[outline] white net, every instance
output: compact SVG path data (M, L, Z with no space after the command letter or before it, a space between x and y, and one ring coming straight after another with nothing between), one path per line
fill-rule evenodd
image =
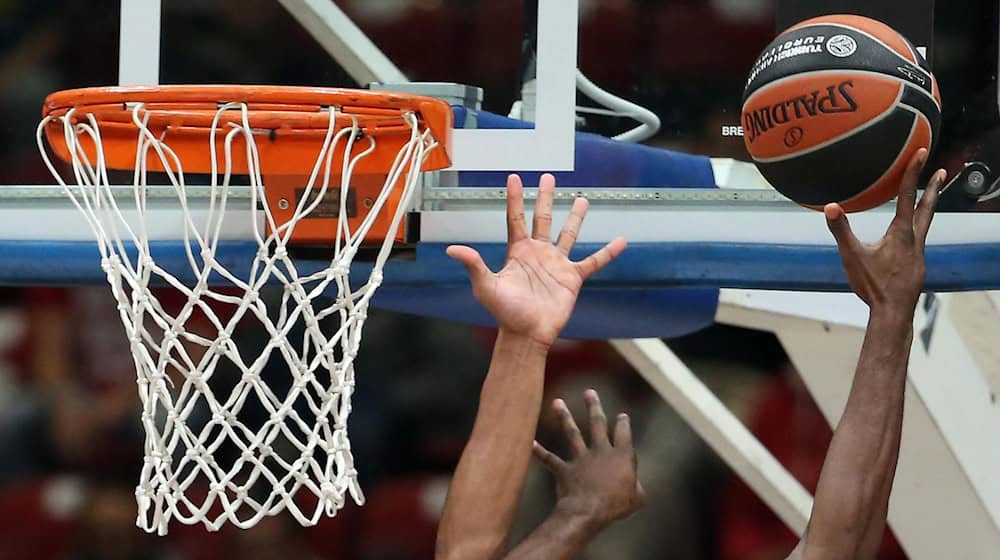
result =
M246 529L265 517L287 510L303 525L312 525L343 508L348 493L360 506L365 500L358 482L347 430L355 379L354 365L370 300L382 281L382 270L417 186L424 157L437 145L412 114L403 114L411 132L409 140L396 158L380 194L361 225L352 232L347 221L348 190L355 166L376 149L376 138L362 134L356 118L338 129L336 109L330 108L327 134L291 220L277 224L265 196L260 163L247 105L232 103L219 106L207 144L212 160L207 218L196 224L189 206L182 162L169 145L169 133L156 137L148 126L149 116L141 103L132 108L132 119L139 131L134 178L128 197L117 196L108 178L98 122L89 114L58 116L71 157L72 181L63 178L51 159L41 137L54 118L48 116L38 128L38 146L50 171L92 228L135 360L145 435L145 459L136 492L139 508L137 526L164 534L171 520L218 529L227 522ZM167 270L159 265L148 234L149 158L161 162L183 217L186 270ZM245 220L251 220L258 252L240 276L216 260L222 221L235 188L232 182L234 144L247 152L250 204ZM287 248L296 224L316 208L330 189L340 189L340 215L329 262L318 272L301 276ZM352 290L349 268L378 214L395 213L366 283ZM250 323L266 332L267 342L258 353L236 345L233 331ZM183 300L180 309L161 304L155 286L166 286ZM225 111L240 111L242 122L219 124ZM394 189L403 189L397 209L387 204ZM88 159L82 139L94 144L97 161ZM256 422L249 419L249 408L266 411ZM345 154L341 169L333 170L337 152ZM210 328L191 328L195 314ZM270 377L276 369L286 378L277 383Z

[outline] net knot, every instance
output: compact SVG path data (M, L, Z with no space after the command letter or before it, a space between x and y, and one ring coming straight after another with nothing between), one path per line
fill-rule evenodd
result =
M201 372L197 370L193 370L189 375L188 378L194 386L196 390L203 393L207 391L208 387L205 379L205 375Z
M285 246L281 245L281 246L276 247L273 253L274 258L278 260L285 260L288 256L288 252Z
M308 386L312 379L310 375L304 375L297 378L294 384L295 390L300 391L304 390Z
M336 277L342 277L349 276L350 271L350 267L349 263L342 262L338 262L331 270L331 274Z

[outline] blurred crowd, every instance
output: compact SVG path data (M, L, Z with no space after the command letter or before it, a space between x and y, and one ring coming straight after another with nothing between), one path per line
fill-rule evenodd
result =
M209 534L201 527L172 526L169 537L148 536L135 528L135 486L143 452L132 358L107 287L0 287L0 560L312 559L403 560L432 558L437 521L452 471L470 431L495 332L380 311L371 314L357 366L359 382L349 431L368 502L362 509L352 505L314 529L301 529L287 516L272 517L248 532L229 529ZM582 408L581 391L598 388L610 412L627 409L633 418L640 459L640 476L649 496L647 509L602 536L587 552L586 559L768 560L784 558L796 539L606 343L566 341L555 348L548 371L546 400L560 396ZM745 68L773 33L772 0L582 0L580 66L597 83L659 112L665 123L657 144L715 155L733 155L740 145L719 137L718 127L731 122ZM38 159L33 137L42 98L52 90L116 83L118 2L108 2L104 13L87 0L0 0L0 105L6 118L0 129L0 184L50 182ZM521 0L337 0L413 80L464 82L486 88L486 109L505 114L518 95L523 12ZM257 83L353 86L348 78L275 0L164 0L161 74L163 83ZM807 488L814 488L831 432L774 338L762 333L716 327L670 343L714 391L739 414ZM532 467L514 538L528 533L549 510L555 492L544 469ZM544 413L538 439L557 450L554 419ZM629 124L609 120L588 125L607 133ZM884 558L903 558L890 545Z
M104 286L66 288L4 288L0 299L0 560L282 558L401 560L430 558L449 479L474 420L480 383L488 366L494 331L378 311L371 315L358 361L358 383L350 425L353 448L368 501L364 507L348 506L335 518L310 529L300 529L288 515L273 517L248 532L229 528L217 533L174 523L168 538L145 535L135 527L136 505L134 491L143 450L134 369L112 298ZM664 549L679 559L780 559L795 545L794 536L718 460L690 429L606 343L563 341L554 348L547 373L546 401L561 395L580 410L584 388L598 388L609 410L627 410L632 414L640 458L640 475L649 497L647 509L601 536L588 551L586 559L658 558ZM815 486L831 430L792 371L775 339L762 333L715 327L670 343L714 391L737 412L806 486ZM514 539L529 533L551 508L555 490L547 472L536 466L530 472ZM538 438L549 446L561 442L553 414L543 414ZM236 339L248 349L260 334L250 331Z

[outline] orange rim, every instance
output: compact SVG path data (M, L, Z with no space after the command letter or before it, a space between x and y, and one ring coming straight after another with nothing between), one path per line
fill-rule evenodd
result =
M44 103L43 117L63 117L74 108L73 122L87 122L92 114L99 126L106 166L112 169L131 169L135 167L139 130L132 121L134 104L144 105L143 115L152 134L165 140L180 159L186 172L207 173L213 168L207 144L218 109L224 103L247 104L249 124L255 135L263 174L309 174L315 164L329 127L329 107L336 108L337 128L348 127L356 120L363 133L376 140L376 151L359 161L358 173L376 173L390 168L398 153L409 140L411 131L402 115L413 113L421 130L429 130L439 147L430 151L423 167L425 171L448 168L450 161L453 114L447 102L428 97L397 93L349 89L279 86L186 85L145 87L102 87L67 90L51 94ZM70 160L61 122L49 121L45 130L47 139L54 152L63 160ZM228 125L243 123L241 111L221 114L216 140L221 149ZM234 144L232 173L247 173L245 150ZM84 137L81 143L91 162L97 160L94 144ZM147 163L149 171L163 171L158 155L150 153ZM355 142L355 154L368 149L369 142ZM335 156L341 161L345 154Z

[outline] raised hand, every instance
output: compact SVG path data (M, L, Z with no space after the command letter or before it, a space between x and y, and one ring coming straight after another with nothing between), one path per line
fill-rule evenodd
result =
M883 539L890 497L897 466L903 419L903 408L909 359L913 337L913 314L925 281L925 244L945 175L942 169L934 174L922 199L917 203L917 180L929 154L920 149L910 162L900 186L895 217L883 239L872 245L862 244L854 235L841 208L833 203L825 208L828 224L837 241L850 286L871 308L867 330L847 402L835 432L820 475L808 528L799 545L789 558L875 558Z
M932 178L921 200L917 204L917 182L928 156L927 150L921 149L912 157L900 186L895 217L884 237L875 244L863 244L854 235L844 211L838 204L827 205L824 210L830 229L837 241L841 258L851 287L873 310L890 309L904 311L912 314L924 285L926 271L924 253L926 240L946 174L944 170L939 170Z
M495 274L488 268L477 251L466 246L450 246L447 251L448 255L462 263L469 272L475 298L491 312L501 328L511 334L526 336L547 347L554 342L570 318L583 282L622 253L626 247L625 239L618 238L580 262L570 261L569 254L575 243L588 208L587 200L581 198L574 202L570 216L554 245L551 236L555 178L548 174L541 177L532 233L529 237L525 215L522 182L517 175L510 176L507 185L508 256L504 268Z
M645 495L637 476L637 457L633 445L629 417L624 414L619 415L616 422L613 442L608 435L608 423L597 393L591 389L583 393L589 414L590 434L590 446L588 447L565 402L560 399L554 401L553 408L559 417L569 444L572 460L565 461L535 442L534 455L556 477L558 498L557 509L584 517L597 526L602 527L633 514L643 506Z

